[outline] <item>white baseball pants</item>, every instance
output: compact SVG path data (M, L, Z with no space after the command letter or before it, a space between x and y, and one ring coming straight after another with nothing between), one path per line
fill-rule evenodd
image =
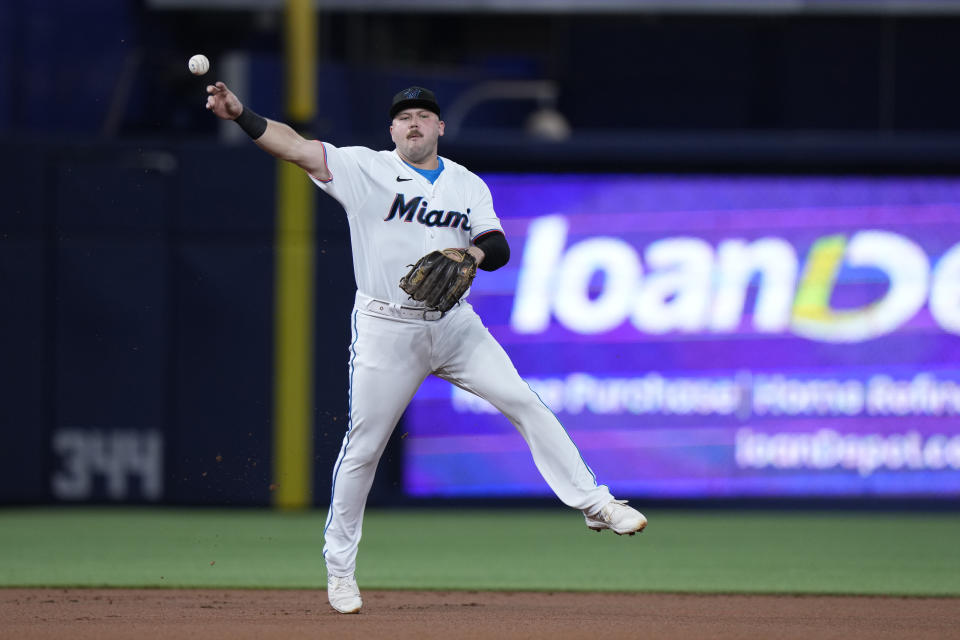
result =
M505 351L484 326L468 302L462 302L438 321L400 317L402 308L373 300L359 293L352 318L353 332L349 366L350 384L350 420L334 470L331 502L324 531L324 555L329 575L344 576L354 574L362 527L362 516L378 463L393 429L423 380L431 373L489 401L511 421L529 445L536 467L561 501L574 509L596 511L613 499L607 487L598 483L560 422L519 375Z

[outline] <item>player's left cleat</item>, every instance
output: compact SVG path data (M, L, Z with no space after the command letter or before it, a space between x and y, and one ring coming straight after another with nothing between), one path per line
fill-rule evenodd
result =
M362 606L362 601L356 581L353 575L341 577L329 575L328 578L328 599L332 607L339 612L344 614L359 613Z
M592 515L584 513L586 524L590 529L598 532L607 529L614 531L618 535L632 535L643 531L647 523L646 517L641 513L631 507L626 506L627 501L613 499L598 512Z

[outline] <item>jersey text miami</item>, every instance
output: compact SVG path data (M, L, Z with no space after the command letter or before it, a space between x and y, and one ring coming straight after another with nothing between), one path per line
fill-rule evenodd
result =
M384 220L388 221L394 219L410 222L414 221L429 227L459 227L466 231L470 231L469 218L470 208L464 213L456 211L447 211L436 209L427 211L429 202L418 195L407 204L403 193L397 193L394 201L387 216ZM419 212L415 213L419 205Z

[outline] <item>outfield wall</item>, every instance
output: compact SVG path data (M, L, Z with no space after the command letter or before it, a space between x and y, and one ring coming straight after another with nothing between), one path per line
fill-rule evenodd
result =
M514 166L549 169L550 173L496 174L499 147L462 146L451 150L488 179L514 251L508 268L480 276L470 299L531 384L570 430L587 460L619 495L669 499L835 496L954 499L960 485L960 301L956 275L960 242L960 181L950 175L834 176L789 175L797 167L767 167L767 177L743 172L707 175L675 155L657 165L685 175L670 176L624 160L620 174L609 171L609 162L628 153L623 143L580 149L608 172L573 175L539 144L509 158ZM34 140L0 145L5 202L0 211L0 354L0 503L130 503L266 505L278 480L272 461L274 298L274 161L253 147L198 143L67 144ZM387 447L371 498L377 504L456 498L549 498L518 435L489 406L431 378ZM321 196L316 200L313 503L326 506L332 468L347 422L347 351L353 288L347 226L338 204ZM873 158L889 165L898 153ZM685 150L687 160L710 154Z
M73 502L211 504L268 504L272 485L271 450L273 339L273 262L274 162L253 147L229 148L216 145L71 145L34 143L3 145L1 157L5 204L0 210L0 305L3 309L0 335L2 406L0 413L0 503ZM318 203L317 283L325 290L326 308L317 318L317 382L316 387L317 455L327 468L339 445L346 409L345 374L349 308L352 292L345 222L336 205L325 199Z

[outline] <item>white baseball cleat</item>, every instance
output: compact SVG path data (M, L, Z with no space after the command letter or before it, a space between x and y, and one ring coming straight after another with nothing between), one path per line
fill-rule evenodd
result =
M614 499L601 508L599 512L591 515L584 512L586 524L590 529L599 532L605 529L609 529L620 535L633 535L643 530L647 523L646 517L641 513L631 507L626 506L627 501Z
M344 614L359 613L362 606L362 601L356 581L353 575L341 577L330 575L328 578L328 599L332 607L339 612Z

